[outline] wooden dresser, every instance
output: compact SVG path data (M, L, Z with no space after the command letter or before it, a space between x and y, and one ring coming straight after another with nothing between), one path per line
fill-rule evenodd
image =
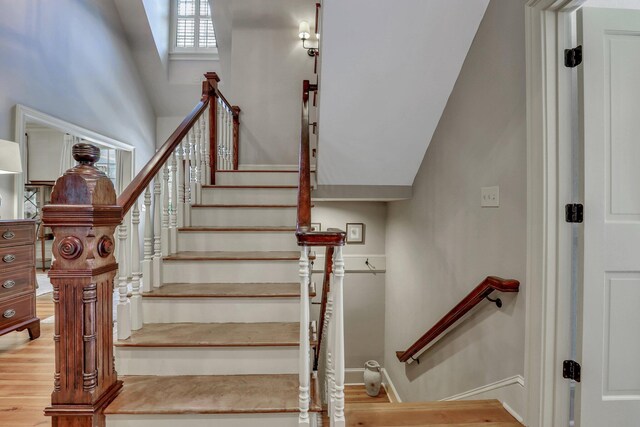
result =
M35 340L40 334L40 321L36 316L35 238L35 222L31 220L0 220L0 335L15 331L28 330L30 338Z

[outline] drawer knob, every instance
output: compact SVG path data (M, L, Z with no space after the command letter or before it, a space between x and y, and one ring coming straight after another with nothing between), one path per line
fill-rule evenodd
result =
M12 280L8 280L4 282L2 286L6 289L9 289L15 286L16 282Z
M6 318L12 318L16 313L17 312L13 309L9 309L5 311L4 310L3 317Z
M2 236L4 239L9 240L13 239L15 237L15 233L11 231L5 231Z
M12 254L8 254L3 257L3 261L7 263L11 263L16 260L16 256Z

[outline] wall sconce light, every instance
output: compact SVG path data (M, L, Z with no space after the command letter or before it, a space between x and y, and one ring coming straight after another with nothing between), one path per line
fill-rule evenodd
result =
M317 48L305 46L305 42L309 39L311 34L310 31L310 27L308 21L302 21L299 25L299 37L302 41L302 45L304 49L306 49L309 56L314 57L317 55Z

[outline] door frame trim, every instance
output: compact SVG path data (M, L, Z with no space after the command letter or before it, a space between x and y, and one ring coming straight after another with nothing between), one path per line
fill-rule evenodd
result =
M21 155L23 173L17 175L14 179L15 199L14 214L15 218L23 218L24 208L24 187L27 179L26 174L28 161L25 148L26 142L25 134L27 126L27 122L44 126L48 128L79 137L87 141L96 143L100 145L129 152L130 158L130 177L135 177L135 146L114 139L77 125L28 107L20 104L15 105L15 140L19 144Z
M571 74L563 65L563 51L575 37L572 28L573 13L581 7L587 0L529 0L525 7L527 90L527 243L525 369L526 407L525 422L527 426L568 425L569 411L569 395L568 382L562 378L561 363L570 349L566 340L570 335L569 310L564 306L570 302L571 240L569 227L564 227L564 204L570 202L571 176L571 136Z

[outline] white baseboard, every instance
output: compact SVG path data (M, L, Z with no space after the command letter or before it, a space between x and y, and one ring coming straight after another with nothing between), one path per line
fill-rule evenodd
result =
M382 367L383 383L388 394L394 402L401 403L402 401L386 369Z
M364 368L345 368L345 385L364 385L363 374L364 376Z
M240 170L288 170L297 171L299 167L297 164L288 165L280 164L281 165L275 164L242 164L237 168Z
M495 399L499 400L510 414L520 422L523 422L523 418L520 414L524 413L525 391L524 378L520 375L516 375L461 393L440 400L443 401L466 400L472 399L476 400L485 399Z
M345 385L364 385L364 381L363 377L364 373L364 368L345 368ZM385 368L381 368L382 378L382 384L386 391L392 401L398 403L402 402Z

